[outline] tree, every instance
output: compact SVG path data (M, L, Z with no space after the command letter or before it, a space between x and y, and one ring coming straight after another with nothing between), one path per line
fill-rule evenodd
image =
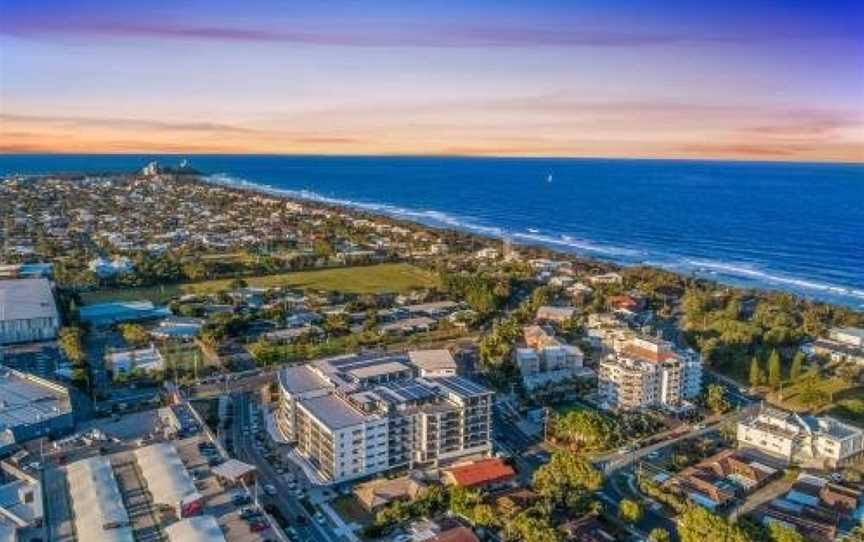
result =
M243 288L247 287L247 281L241 278L235 278L230 282L229 287L232 291L237 291Z
M789 377L791 381L795 382L801 377L802 371L802 367L805 357L803 353L799 351L794 355L790 369L790 373Z
M781 380L781 366L780 355L775 348L770 355L768 361L768 383L773 389L777 389L779 387Z
M63 352L73 365L79 366L84 364L85 356L81 342L82 332L80 328L76 327L65 327L60 330L58 339L60 347Z
M749 382L752 387L756 387L762 384L763 378L763 373L757 356L754 356L751 361L749 375Z
M731 408L728 400L727 400L725 387L719 384L710 384L707 389L706 404L711 411L716 415L722 414L726 412Z
M602 473L596 469L583 458L571 452L561 451L555 451L548 463L539 468L533 475L533 484L535 491L555 505L566 505L574 510L587 505L587 496L600 488L603 481Z
M684 513L680 515L677 524L677 529L681 542L751 542L750 538L742 528L734 524L730 524L726 519L700 506L694 506L689 507Z
M610 419L595 411L587 410L573 410L558 419L555 423L554 433L556 437L568 441L572 444L578 444L590 450L604 448L609 445L616 432L615 424Z
M139 347L147 344L150 340L149 335L144 327L139 324L129 323L123 323L118 326L118 328L126 342L132 346Z
M557 530L550 525L548 517L538 514L536 510L529 509L520 513L511 521L506 524L505 529L505 537L507 541L532 542L559 542L561 538Z
M768 529L771 542L805 542L805 539L802 535L792 528L788 527L777 522L771 522Z
M619 517L625 522L631 524L639 523L643 516L643 512L641 507L638 502L625 498L620 501L618 513Z
M648 537L649 542L671 542L671 537L669 532L662 528L658 527L651 530Z

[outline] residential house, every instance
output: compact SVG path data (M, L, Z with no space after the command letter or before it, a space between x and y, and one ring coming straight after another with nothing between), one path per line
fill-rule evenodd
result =
M557 324L561 324L570 320L574 315L577 310L573 307L541 306L543 307L538 308L535 319L539 322L549 322Z
M516 471L502 459L494 457L479 460L469 463L456 465L443 471L443 478L446 484L477 489L493 489L506 487L516 476Z

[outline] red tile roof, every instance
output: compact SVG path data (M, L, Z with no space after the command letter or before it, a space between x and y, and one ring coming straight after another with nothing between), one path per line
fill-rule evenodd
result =
M641 348L633 345L628 345L623 348L622 354L628 357L639 359L655 363L661 363L678 357L674 352L666 350L661 350L659 353L645 348Z
M469 487L483 485L505 480L515 476L515 470L509 465L499 458L484 459L467 465L454 467L447 470L454 483L459 486L465 486Z
M429 541L432 542L480 542L478 537L474 534L472 530L463 526L459 526L440 533Z

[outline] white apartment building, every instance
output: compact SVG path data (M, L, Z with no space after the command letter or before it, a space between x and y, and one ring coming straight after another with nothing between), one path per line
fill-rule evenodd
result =
M615 345L615 352L600 363L598 378L598 392L604 407L611 409L632 409L659 406L675 411L690 408L688 401L701 393L702 361L696 352L676 350L671 343L654 339L636 337Z
M42 278L28 279L0 280L0 345L56 339L60 324L59 316L49 280Z
M492 391L449 372L449 363L442 364L442 354L412 356L424 367L415 366L409 357L399 356L377 357L349 356L320 360L310 364L283 369L279 374L280 404L275 423L285 439L296 443L296 449L317 471L323 480L334 483L361 477L396 468L446 463L470 455L487 455L490 449Z
M809 354L817 354L825 356L835 362L847 362L851 363L864 364L864 329L849 327L842 328L832 328L829 332L828 338L822 338L818 339L807 349Z
M755 449L775 457L781 458L790 463L800 463L807 466L837 468L864 453L864 430L829 417L819 417L799 415L763 405L757 414L739 422L737 428L738 447Z
M527 347L515 349L513 355L514 362L519 369L525 389L531 391L552 387L575 379L593 376L593 371L583 366L584 356L581 350L575 346L563 344L550 333L539 326L527 326L523 333Z

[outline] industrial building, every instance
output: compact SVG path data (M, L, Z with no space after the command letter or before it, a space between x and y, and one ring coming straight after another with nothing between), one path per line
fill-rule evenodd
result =
M169 507L174 511L177 518L184 518L200 514L203 508L203 497L197 490L174 445L167 442L152 445L138 449L134 453L140 471L155 504Z
M3 536L4 531L11 534L10 540L24 539L21 531L30 528L38 528L42 523L44 514L41 483L36 477L38 473L28 473L12 463L4 461L0 463L0 541L6 540Z
M89 542L135 542L129 516L123 502L122 496L110 460L106 457L98 456L72 463L66 467L67 479L74 520L74 526L77 540Z
M492 390L456 375L420 377L421 371L436 375L438 367L417 367L411 359L428 360L423 356L347 356L320 360L310 364L283 369L279 375L281 398L276 420L278 429L286 440L296 443L296 448L327 482L338 482L398 468L410 468L416 465L439 465L469 456L485 456L490 450Z
M0 345L48 340L56 339L60 326L60 320L50 282L44 278L33 278L31 279L0 280Z
M157 319L170 316L171 312L169 308L155 305L150 301L116 301L83 306L79 310L79 319L96 327L108 327L123 322L131 322Z
M74 416L68 389L61 385L30 374L20 372L0 365L0 455L15 445L40 437L54 437L66 434L74 429Z

